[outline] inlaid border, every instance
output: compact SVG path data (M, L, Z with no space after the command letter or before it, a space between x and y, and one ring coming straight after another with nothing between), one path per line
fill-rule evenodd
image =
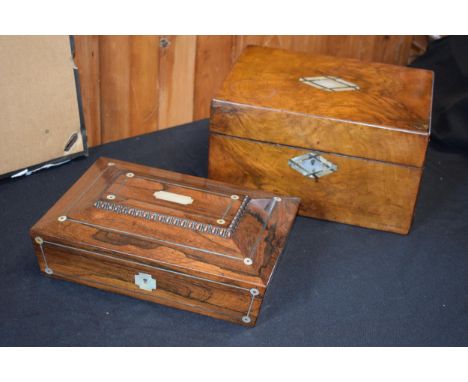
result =
M94 251L86 250L82 248L66 245L44 240L38 236L35 241L39 246L46 267L45 271L49 276L53 275L74 281L74 279L87 281L88 282L109 287L116 290L129 291L128 289L116 287L110 284L98 282L94 280L78 275L70 275L54 272L48 265L44 248L44 243L53 246L65 249L69 249L73 251L95 255L99 257L109 258L114 261L131 264L135 266L151 268L159 271L171 273L188 278L221 285L243 291L247 291L250 295L250 302L246 314L239 320L248 325L251 321L250 316L255 298L255 297L259 295L259 290L255 287L250 289L209 279L167 269L152 265L141 263L126 259L119 259L112 256ZM209 311L223 315L227 317L235 317L236 315L231 315L215 309L211 309L199 304L202 302L198 300L192 300L198 305L194 305L201 310ZM181 301L175 301L159 296L156 297L159 299L175 302L178 304L192 307L192 305ZM138 294L146 297L148 294L137 291L131 290L132 293Z
M214 235L224 238L230 238L235 231L244 212L250 198L245 196L229 227L225 228L206 223L199 222L189 219L177 217L134 207L129 207L118 203L100 200L98 200L94 203L94 207L100 209L134 217L142 218L158 222L204 233L208 233Z

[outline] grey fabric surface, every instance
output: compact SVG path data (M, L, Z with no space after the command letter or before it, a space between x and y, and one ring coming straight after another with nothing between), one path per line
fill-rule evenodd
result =
M101 155L198 176L207 176L208 131L206 120L181 127L109 144L90 150L90 156L22 179L0 181L0 346L107 346L111 345L156 346L270 346L365 345L468 346L468 157L461 154L451 154L429 149L412 231L408 236L404 236L300 217L296 221L266 297L257 327L251 329L206 317L110 293L68 282L50 279L40 274L27 231L83 173Z

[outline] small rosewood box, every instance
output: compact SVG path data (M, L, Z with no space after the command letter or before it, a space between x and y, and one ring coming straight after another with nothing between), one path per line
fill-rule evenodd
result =
M105 158L100 158L31 229L31 236L41 271L50 276L198 313L248 326L255 325L264 296L298 209L299 198L280 196L262 191L250 190L214 181Z
M425 70L333 57L313 55L260 47L248 47L235 65L212 103L210 133L209 178L233 182L246 187L259 188L275 193L299 196L302 200L299 214L312 217L404 234L409 233L420 183L430 131L433 79L433 73Z

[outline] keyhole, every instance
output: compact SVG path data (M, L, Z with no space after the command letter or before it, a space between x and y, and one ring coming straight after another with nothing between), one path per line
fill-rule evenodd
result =
M142 280L144 281L142 282L146 284L148 280L145 278Z

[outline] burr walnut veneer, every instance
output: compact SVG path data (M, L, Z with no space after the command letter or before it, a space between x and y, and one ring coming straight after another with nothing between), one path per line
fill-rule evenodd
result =
M244 52L212 102L210 129L209 177L214 179L235 182L240 185L264 189L272 192L299 196L302 200L299 213L308 216L405 234L409 232L421 178L430 131L433 74L429 71L334 57L311 55L259 47L249 47Z
M110 159L100 158L30 230L40 269L48 275L170 306L195 312L249 326L255 325L265 292L297 211L300 199L275 195L262 191L249 190L217 182Z

